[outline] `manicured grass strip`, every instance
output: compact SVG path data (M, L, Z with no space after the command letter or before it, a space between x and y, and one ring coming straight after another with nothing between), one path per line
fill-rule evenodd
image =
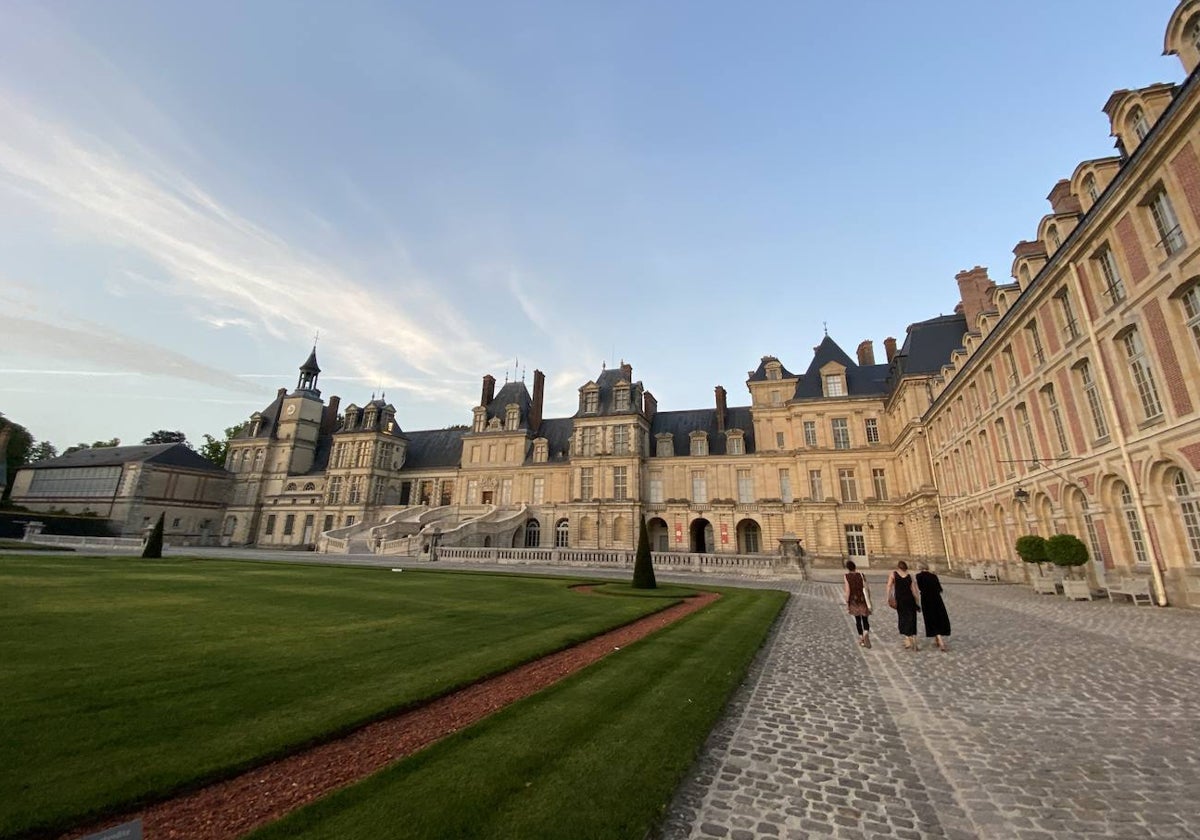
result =
M598 838L642 838L661 818L671 796L752 659L787 597L785 593L757 590L722 590L724 596L708 608L603 660L592 667L368 779L251 835L254 840L373 838Z
M3 556L0 565L0 838L61 828L219 778L590 637L663 607L663 601L585 596L568 589L577 580L334 567L169 559Z

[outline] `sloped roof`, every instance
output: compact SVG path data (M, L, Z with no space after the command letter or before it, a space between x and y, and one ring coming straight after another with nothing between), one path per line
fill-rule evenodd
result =
M503 423L506 419L507 406L515 403L519 408L519 428L527 427L528 414L532 401L531 397L523 381L513 381L505 384L486 407L488 421L496 417Z
M274 400L266 407L260 411L261 421L256 435L250 435L253 424L248 420L232 439L241 440L253 438L258 439L268 438L272 436L282 410L282 405L285 394L282 389Z
M792 399L815 399L824 398L821 368L833 361L846 368L846 396L874 396L886 393L888 386L889 365L860 366L827 334L814 350L814 357L805 374L799 378Z
M201 456L182 443L109 447L85 449L51 459L36 462L26 467L30 469L51 469L85 467L120 466L139 462L213 472L225 473L224 469Z
M780 361L777 357L768 355L769 356L763 356L756 370L748 374L748 381L763 381L767 380L766 369L767 364L773 361L778 362ZM790 379L796 376L781 364L781 378L786 379Z
M893 361L893 378L897 379L905 375L937 373L951 358L952 353L963 346L963 339L967 331L967 323L964 314L952 314L914 323L909 326L903 346L897 353Z
M556 418L543 420L538 435L548 440L548 452L550 461L560 460L569 453L571 436L574 428L574 420L570 418Z
M407 452L404 465L404 469L414 469L448 467L454 467L460 465L462 452L462 438L470 430L463 428L407 432L408 441Z
M589 412L577 411L574 417L590 417L614 414L637 414L641 404L643 388L642 382L632 382L631 368L620 367L604 369L595 382L598 388L598 412ZM617 410L614 391L619 383L626 383L630 389L630 403L627 409Z
M685 456L690 454L690 434L694 431L703 431L708 435L709 455L725 455L727 435L718 431L716 408L657 412L651 426L651 436L666 433L672 434L674 455ZM754 452L754 438L750 407L736 407L727 409L726 430L736 428L742 430L747 454ZM652 445L652 453L657 454L656 440Z

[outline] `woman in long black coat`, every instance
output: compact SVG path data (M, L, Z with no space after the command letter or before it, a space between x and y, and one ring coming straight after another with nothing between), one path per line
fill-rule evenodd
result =
M926 638L934 638L936 646L944 652L947 648L944 637L949 636L951 632L950 620L942 596L942 586L937 575L929 570L928 564L920 563L920 570L915 578L920 595Z
M897 610L898 626L899 633L904 639L904 649L918 650L916 620L916 615L919 610L918 591L913 577L908 572L906 561L898 561L896 569L892 571L887 580L888 604Z

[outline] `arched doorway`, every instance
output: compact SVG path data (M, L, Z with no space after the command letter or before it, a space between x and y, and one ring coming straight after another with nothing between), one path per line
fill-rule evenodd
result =
M737 541L737 551L741 554L756 554L761 552L761 529L758 523L752 519L745 519L738 523L736 531Z
M650 546L652 551L661 552L667 552L669 549L669 529L667 524L662 518L656 517L651 519L647 523L647 527Z
M531 519L526 522L524 532L524 547L529 548L535 548L540 547L541 540L540 531L540 522L535 519Z
M712 525L707 519L699 518L692 522L689 530L690 536L690 552L695 553L712 553L714 546Z

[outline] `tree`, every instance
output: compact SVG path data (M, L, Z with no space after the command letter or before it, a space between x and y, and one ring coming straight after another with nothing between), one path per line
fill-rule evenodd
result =
M640 589L656 589L656 582L652 563L647 526L643 515L640 519L638 542L635 561L633 580L633 587Z
M141 442L145 445L151 445L169 443L182 443L190 447L184 432L180 431L157 430L153 432Z
M1050 562L1057 566L1069 569L1086 564L1089 558L1089 552L1084 542L1074 535L1068 534L1057 534L1047 539L1045 547L1046 555Z
M57 448L48 441L37 441L29 452L29 463L52 459L58 456Z
M24 426L6 419L0 413L0 459L3 463L0 467L0 490L3 490L4 498L8 498L12 485L12 479L18 469L29 461L29 453L33 444L33 437Z
M219 440L206 433L204 437L204 443L200 446L198 451L200 455L218 466L224 466L227 457L229 443L242 429L244 425L240 424L224 429L224 438Z
M1038 535L1033 534L1021 536L1016 540L1015 549L1024 563L1038 564L1040 569L1040 564L1047 561L1046 550L1046 540Z
M163 549L163 540L165 524L165 513L160 513L141 555L144 558L161 558Z
M68 448L61 454L66 455L82 450L97 448L107 448L120 446L121 442L119 438L114 437L113 439L105 441L96 441L90 444L82 442Z

